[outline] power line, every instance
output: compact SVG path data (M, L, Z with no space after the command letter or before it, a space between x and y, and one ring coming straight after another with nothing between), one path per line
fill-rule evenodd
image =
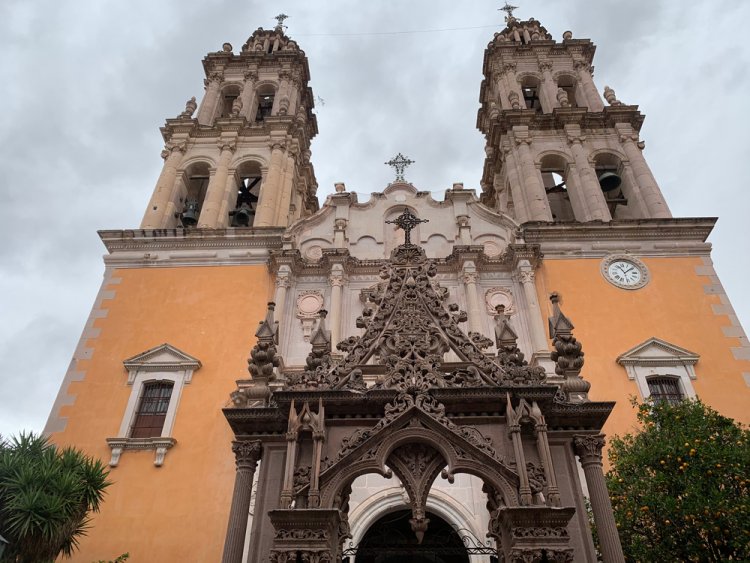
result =
M470 27L449 28L417 30L394 31L374 32L344 33L329 33L293 34L298 37L345 37L368 36L396 35L439 32L473 30L479 29L498 28L498 24L490 25Z

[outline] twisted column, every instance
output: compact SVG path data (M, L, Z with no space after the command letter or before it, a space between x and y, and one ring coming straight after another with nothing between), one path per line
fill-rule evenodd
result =
M604 563L620 563L625 561L616 525L603 471L602 460L602 449L605 443L603 434L597 435L575 435L573 441L574 449L580 460L584 473L589 492L592 509L600 541L603 559Z
M242 563L242 558L252 492L253 479L262 450L260 441L233 441L232 447L236 460L236 476L227 532L225 542L222 563Z

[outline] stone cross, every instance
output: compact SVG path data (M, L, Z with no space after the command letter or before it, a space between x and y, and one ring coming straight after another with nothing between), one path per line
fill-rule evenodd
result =
M505 5L497 11L505 11L507 14L504 21L509 22L514 19L513 14L513 10L517 9L518 7L517 6L513 6L511 5L506 1Z
M404 173L404 169L415 162L405 157L399 152L395 157L385 163L385 164L390 166L394 168L396 172L395 182L405 182Z
M419 219L407 208L405 208L402 214L392 221L384 221L388 224L394 224L399 228L403 229L405 233L405 245L411 245L410 235L411 231L419 224L429 222L427 219Z

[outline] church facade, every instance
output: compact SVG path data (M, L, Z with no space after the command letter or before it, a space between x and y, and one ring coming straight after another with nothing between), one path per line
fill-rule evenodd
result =
M674 218L643 155L639 131L645 116L606 87L602 98L592 79L593 43L567 33L557 42L537 20L520 21L509 15L506 28L493 36L485 52L477 126L487 140L480 192L455 184L438 200L406 181L403 156L395 158L396 180L363 198L340 183L320 207L310 148L317 126L306 55L282 27L256 30L237 54L229 44L205 57L205 95L163 126L165 164L139 229L99 232L107 250L104 281L45 429L56 443L74 445L110 462L113 487L74 560L91 561L130 552L132 561L318 562L455 561L597 561L583 496L590 497L604 561L623 561L603 475L603 436L630 432L636 419L627 398L671 400L697 396L725 415L747 423L750 394L750 345L712 267L707 239L715 218Z

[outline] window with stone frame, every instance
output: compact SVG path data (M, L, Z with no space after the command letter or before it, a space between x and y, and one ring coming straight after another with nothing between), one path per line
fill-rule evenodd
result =
M676 404L682 401L685 397L680 386L679 378L675 376L670 376L653 376L647 378L647 382L650 393L650 398L655 402L666 402L670 404Z
M148 438L161 436L169 406L174 383L170 381L154 381L143 384L141 395L130 434L130 438Z

